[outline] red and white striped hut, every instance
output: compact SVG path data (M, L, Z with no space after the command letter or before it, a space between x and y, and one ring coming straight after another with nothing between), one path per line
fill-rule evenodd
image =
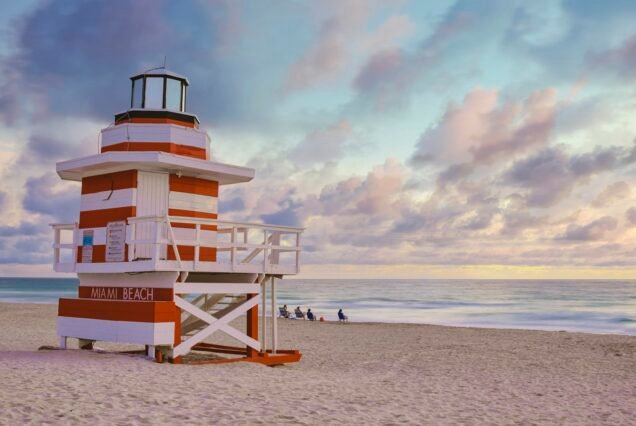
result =
M114 123L101 131L99 154L57 163L57 172L62 179L82 182L79 221L73 224L54 224L54 269L59 272L76 272L79 279L78 298L60 299L57 328L61 347L65 348L69 337L79 339L80 348L90 349L96 340L144 345L149 356L178 363L192 350L232 354L227 360L244 360L271 365L299 361L301 354L295 350L282 350L277 347L276 278L299 273L300 236L303 229L274 225L229 222L218 219L219 186L249 182L254 176L254 169L215 162L210 156L210 137L200 129L197 116L186 111L187 78L161 68L133 76L130 109L115 115ZM210 343L212 335L220 330L240 343L237 347ZM231 320L246 316L245 331L232 327ZM266 315L269 303L270 326Z

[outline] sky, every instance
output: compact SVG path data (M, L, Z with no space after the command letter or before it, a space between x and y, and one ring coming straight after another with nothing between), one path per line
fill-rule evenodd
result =
M55 173L55 162L96 153L99 131L113 122L113 114L127 109L130 97L130 75L162 64L165 56L168 68L189 78L188 111L197 115L211 137L213 160L256 168L256 178L251 183L221 188L220 218L307 227L303 235L303 277L346 278L634 278L636 274L636 40L636 1L432 1L380 0L266 1L20 1L3 6L0 28L0 275L52 275L51 223L74 222L79 211L79 185L61 181Z

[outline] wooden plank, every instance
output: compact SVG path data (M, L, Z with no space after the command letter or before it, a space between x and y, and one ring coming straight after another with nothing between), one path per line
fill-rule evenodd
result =
M260 284L224 283L189 283L175 283L174 293L178 294L198 294L202 293L211 294L227 293L232 294L260 293Z
M86 177L82 179L81 195L106 191L117 190L137 187L137 170L130 170L126 171L105 174L94 176Z
M150 302L130 301L83 299L74 299L60 298L58 306L58 316L117 321L148 322L174 322L176 307L174 303L165 301L159 302Z

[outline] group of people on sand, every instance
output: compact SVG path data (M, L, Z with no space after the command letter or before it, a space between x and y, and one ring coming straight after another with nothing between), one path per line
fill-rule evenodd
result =
M297 318L307 319L314 322L317 318L309 307L305 313L301 310L300 306L297 306L294 311L294 316L292 316L292 313L288 311L286 303L283 307L279 308L281 317L290 319ZM342 309L339 309L338 314L338 318L339 322L343 322L348 320L348 317L344 314ZM324 321L324 317L320 317L320 321Z

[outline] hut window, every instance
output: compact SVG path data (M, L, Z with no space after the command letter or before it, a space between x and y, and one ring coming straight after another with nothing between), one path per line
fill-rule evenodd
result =
M131 108L142 108L143 79L140 78L133 81L133 87L131 104Z
M164 81L163 77L146 77L145 103L144 107L146 108L161 109L163 106L163 89Z
M166 109L181 111L181 81L170 78L167 78L166 99Z

